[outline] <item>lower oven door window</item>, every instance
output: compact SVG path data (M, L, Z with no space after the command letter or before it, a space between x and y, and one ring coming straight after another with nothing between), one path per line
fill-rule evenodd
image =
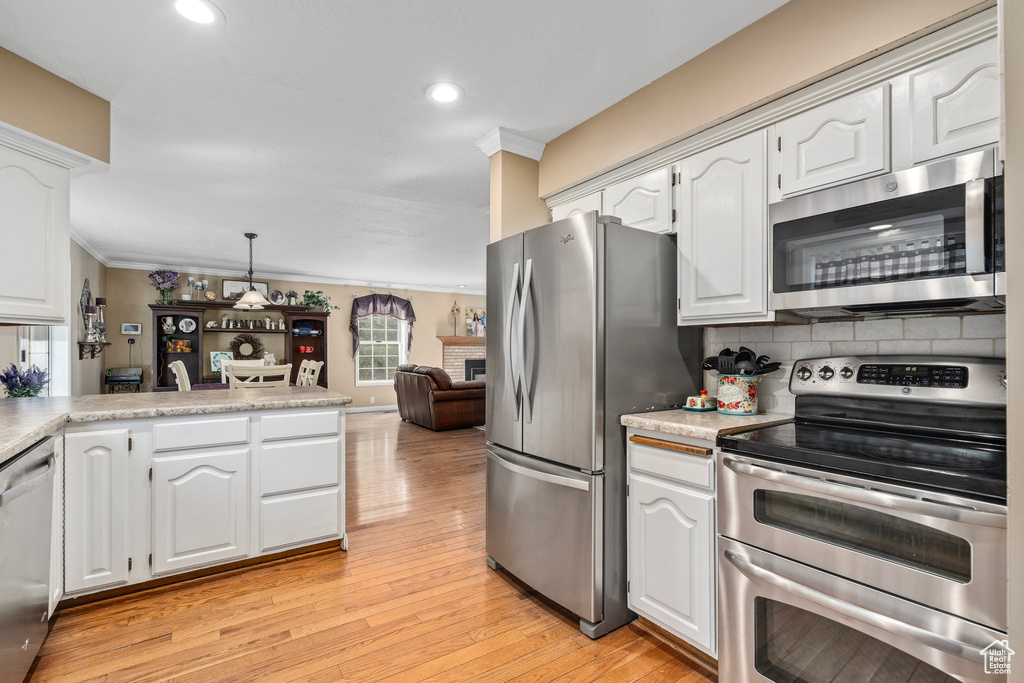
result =
M840 501L813 496L772 490L757 489L754 494L754 516L757 522L833 545L894 562L904 566L934 574L959 583L971 582L972 559L971 546L967 540L919 523Z
M870 636L825 617L780 601L759 597L755 599L755 669L769 681L784 682L829 683L835 681L878 681L888 683L919 681L942 683L959 681L907 653Z

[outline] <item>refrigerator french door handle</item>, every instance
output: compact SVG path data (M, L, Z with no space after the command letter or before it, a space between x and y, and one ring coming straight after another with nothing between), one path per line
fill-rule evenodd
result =
M544 482L585 491L590 491L590 486L589 482L539 471L518 465L510 462L506 460L492 450L488 450L487 453L494 461L498 465L515 473Z
M514 317L514 308L519 299L518 287L520 270L520 264L515 262L513 272L512 283L509 294L507 308L505 332L503 336L503 344L506 361L506 381L511 395L512 401L515 406L514 422L518 422L520 418L520 404L518 395L521 378L515 363L515 358L512 352L512 338L515 331L513 327Z
M980 651L992 641L980 628L975 635L975 642L967 643L939 634L851 602L838 599L812 586L818 572L800 567L794 567L790 570L797 576L793 578L780 575L761 566L752 558L746 558L731 550L724 550L724 557L739 570L750 578L761 581L786 592L801 597L829 610L952 655L969 661L982 662L984 658Z
M518 330L520 364L520 372L522 389L525 423L532 423L532 417L533 401L531 393L530 380L531 369L527 367L526 358L526 322L531 299L533 268L532 259L527 259L525 269L522 292Z
M982 179L975 179L965 183L965 236L966 270L968 274L986 273L985 260L985 217L986 213L985 198L986 181Z
M724 466L739 474L755 477L763 480L806 490L827 498L888 508L896 512L913 513L960 523L997 528L1007 528L1007 514L1000 512L967 508L955 505L913 499L880 491L843 486L754 465L726 457L723 461Z

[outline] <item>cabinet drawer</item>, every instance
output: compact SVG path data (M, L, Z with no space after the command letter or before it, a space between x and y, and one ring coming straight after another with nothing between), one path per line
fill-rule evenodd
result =
M265 495L318 487L339 485L339 437L311 441L289 442L266 445L262 447L260 468L261 480L261 493Z
M715 462L712 456L691 455L676 451L634 443L630 443L630 460L629 465L632 471L644 472L675 481L712 490L714 486L714 472Z
M153 448L154 452L216 446L220 446L249 443L249 417L230 417L174 422L159 422L153 426Z
M266 415L261 418L261 437L263 441L334 435L339 434L339 410L326 410L318 412L304 412L300 414L291 413Z
M331 488L290 495L280 496L261 500L261 551L267 551L284 546L322 539L340 535L340 510L341 500L339 488Z

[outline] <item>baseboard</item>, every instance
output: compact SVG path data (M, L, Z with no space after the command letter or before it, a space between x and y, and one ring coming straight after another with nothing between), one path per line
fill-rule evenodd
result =
M706 676L717 683L718 679L718 660L643 617L638 617L632 624L659 640L671 648L680 656Z
M397 404L395 405L373 406L350 408L346 408L346 413L376 412L394 412L398 410Z

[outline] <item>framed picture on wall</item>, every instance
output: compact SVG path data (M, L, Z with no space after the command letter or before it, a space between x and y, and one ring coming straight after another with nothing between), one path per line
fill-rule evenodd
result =
M236 301L240 299L249 288L249 284L247 280L222 279L222 299L230 301ZM263 282L253 281L252 286L266 298L269 294L269 283Z
M471 336L482 337L486 336L486 313L484 309L470 308L465 308L466 316L467 336Z

